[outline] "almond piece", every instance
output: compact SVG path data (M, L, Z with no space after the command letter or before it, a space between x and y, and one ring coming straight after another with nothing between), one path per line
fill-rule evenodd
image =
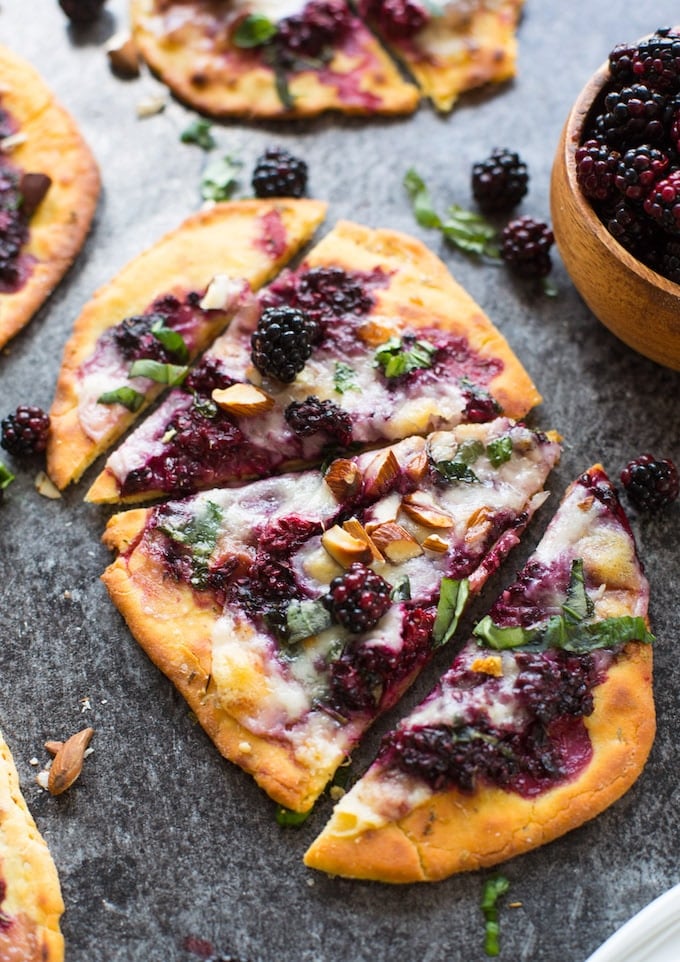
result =
M64 743L62 741L54 740L49 740L43 744L45 748L51 756L55 756L62 747Z
M447 513L415 492L404 496L401 507L404 512L413 520L427 528L442 529L451 529L454 524L453 518Z
M114 35L106 44L105 48L112 70L122 76L131 77L140 76L140 54L136 43L130 34L126 32L121 32Z
M370 346L378 346L385 343L395 334L394 326L374 320L369 320L357 327L357 333L360 338Z
M473 661L470 667L472 671L486 674L495 677L501 677L503 674L502 657L498 655L490 655L477 658Z
M48 789L53 796L60 794L69 788L74 783L81 773L86 750L95 730L89 727L73 735L64 742L58 750L49 770L48 783Z
M386 493L393 482L400 474L400 465L393 451L389 449L379 453L371 460L364 473L364 481L366 494L371 496L376 495L380 496Z
M215 389L212 393L212 398L219 407L229 413L246 417L256 416L269 410L274 406L274 399L260 389L250 384L238 382L224 389Z
M492 512L485 506L483 506L473 513L470 517L464 539L466 545L472 545L484 537L492 524Z
M450 547L449 542L437 534L430 534L422 543L422 547L431 551L439 553L446 553Z
M321 542L328 553L341 565L346 568L355 562L371 563L372 558L372 550L366 542L354 537L348 532L338 525L335 525L321 535Z
M355 538L367 544L371 550L372 556L372 560L382 562L384 559L366 530L355 517L343 523L343 529Z
M428 465L428 457L426 451L423 450L415 454L408 462L405 468L405 473L407 477L417 483L423 479L427 471Z
M353 496L358 490L361 483L361 473L355 463L349 459L339 458L332 462L324 476L324 480L331 490L337 501L342 503Z
M243 288L243 282L237 280L227 273L219 273L212 278L199 305L202 310L224 310L231 309L235 304Z
M423 554L423 550L416 540L399 524L395 522L388 522L373 529L371 536L375 545L388 561L394 564L398 564Z

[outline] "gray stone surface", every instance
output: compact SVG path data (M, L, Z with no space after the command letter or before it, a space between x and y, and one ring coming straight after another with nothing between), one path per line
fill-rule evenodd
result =
M325 801L299 831L279 829L273 805L240 770L223 761L165 678L147 661L109 601L98 577L110 558L100 541L107 511L82 503L87 480L57 501L43 499L33 489L33 471L18 470L0 513L1 724L15 756L26 798L59 866L67 909L63 922L69 962L190 962L184 939L193 935L252 962L473 962L484 959L480 893L488 871L457 877L436 885L399 888L331 879L305 870L300 857L329 814ZM415 224L402 187L403 172L412 165L426 178L438 205L470 205L469 166L496 145L518 148L531 169L531 188L521 211L547 219L549 173L561 126L577 91L615 43L635 38L678 17L673 0L528 1L520 32L519 78L501 90L470 95L445 119L424 105L415 116L390 122L345 121L330 116L309 124L269 125L229 123L215 127L220 150L244 161L240 196L245 196L254 159L270 141L283 142L310 162L311 192L330 201L329 224L341 217L411 232L430 245L490 314L521 357L546 398L531 422L565 435L564 459L552 478L553 507L566 483L598 459L615 478L629 458L647 449L680 462L678 423L680 376L634 354L593 319L557 259L553 276L559 295L550 299L512 280L504 269L470 261ZM137 101L160 86L148 74L127 83L111 75L102 47L107 36L126 25L125 0L110 0L102 23L91 31L72 32L54 0L2 0L0 38L35 64L79 121L101 165L104 189L93 232L76 266L26 330L0 356L0 414L25 401L49 407L64 341L82 304L124 263L199 206L199 179L206 155L178 139L191 114L174 101L158 116L141 121L134 115ZM626 796L600 817L560 840L503 866L517 908L502 908L502 959L538 962L582 962L617 926L680 879L676 740L680 667L677 654L680 505L655 519L630 515L651 584L651 615L656 633L657 739L644 774ZM77 786L57 799L35 785L31 757L46 761L43 740L69 734L85 724L94 725L93 753ZM547 507L484 596L487 602L516 569L539 536L551 510ZM424 694L451 656L442 651L406 703ZM379 726L354 761L360 771L394 715Z

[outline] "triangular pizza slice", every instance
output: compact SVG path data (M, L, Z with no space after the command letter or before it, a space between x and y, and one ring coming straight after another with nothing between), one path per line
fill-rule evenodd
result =
M306 812L375 717L395 704L437 646L449 640L468 596L478 591L513 546L545 495L542 485L561 452L557 441L502 417L490 423L461 425L453 431L406 439L388 448L334 461L326 470L279 475L237 488L215 489L186 499L114 515L103 540L119 553L102 578L138 642L181 692L220 751L251 774L270 796L288 808Z
M327 826L305 854L306 865L337 875L391 882L435 881L456 872L494 865L554 839L603 811L632 785L645 764L655 734L651 640L647 624L648 586L637 557L633 536L613 488L600 465L595 465L572 484L540 543L515 582L502 593L430 695L383 740L378 757L366 773L338 803Z
M100 190L98 167L73 118L58 102L37 71L5 46L0 46L0 231L2 238L0 249L0 349L27 323L63 277L83 245L94 215Z
M139 414L168 386L184 378L188 366L228 324L246 293L256 289L276 275L309 239L325 215L326 204L313 200L278 199L225 202L193 215L124 267L114 278L98 290L79 315L65 348L50 415L51 426L47 450L47 472L59 489L79 479L88 466L127 430Z
M140 500L164 494L177 495L322 461L330 451L387 442L469 421L488 421L501 414L522 418L541 398L504 338L465 290L453 279L445 265L418 240L396 231L371 229L343 220L307 255L298 270L285 272L256 298L245 299L229 327L167 401L112 454L86 497L97 502ZM292 355L300 362L287 371Z
M329 109L357 115L412 113L421 98L416 86L404 80L394 63L345 0L236 0L227 4L219 0L131 0L131 19L134 38L146 62L181 100L203 113L215 116L241 116L259 118L312 117Z
M0 959L24 962L62 962L64 955L64 944L58 923L64 909L57 872L47 846L39 832L22 795L17 771L8 746L0 733Z

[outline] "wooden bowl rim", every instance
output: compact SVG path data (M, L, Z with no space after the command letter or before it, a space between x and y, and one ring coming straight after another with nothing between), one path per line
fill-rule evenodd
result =
M606 60L591 76L578 95L566 120L564 132L564 162L569 189L574 197L580 215L601 243L614 258L639 277L641 281L663 292L670 298L680 299L680 285L659 274L638 260L615 240L598 217L589 200L583 193L577 181L575 155L577 147L581 144L583 125L590 113L595 101L610 80L609 64Z

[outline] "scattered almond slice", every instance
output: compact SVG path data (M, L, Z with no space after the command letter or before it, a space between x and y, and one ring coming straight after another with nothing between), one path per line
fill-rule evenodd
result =
M428 536L422 543L422 548L439 553L446 553L450 546L449 542L436 533L435 533Z
M324 477L325 482L331 490L337 501L342 503L355 494L361 483L361 473L354 462L348 459L339 458L332 462Z
M143 119L157 114L163 111L166 106L166 99L164 95L160 94L153 94L143 98L138 102L136 110L138 118Z
M400 465L392 449L379 452L371 461L364 472L364 480L366 493L372 495L386 493L392 482L400 474Z
M346 569L354 562L370 563L373 557L371 549L366 541L360 540L338 525L335 525L322 534L321 541L324 547L331 557Z
M212 398L221 409L229 413L246 417L251 417L266 412L274 406L274 399L254 385L238 382L224 389L215 389L212 393Z
M343 529L358 540L362 541L367 544L371 551L372 555L372 560L380 562L385 560L364 527L356 518L352 518L343 523Z
M45 749L54 757L62 747L64 743L62 741L54 740L48 740L44 745Z
M373 529L371 536L378 550L393 564L399 564L423 554L423 550L416 540L412 537L406 529L396 522L388 522Z
M402 501L402 509L411 519L427 528L442 529L449 529L453 527L455 521L448 513L444 512L417 492L409 495L405 495Z
M125 76L132 77L140 76L140 54L136 43L131 35L126 32L118 32L106 44L105 49L111 66L114 71Z
M35 478L34 485L39 494L50 499L59 499L63 496L44 471L39 471Z
M89 727L73 735L62 744L55 755L49 770L47 785L49 792L54 795L58 795L64 792L74 783L81 773L87 748L95 730Z
M395 334L395 330L394 326L374 320L370 320L360 325L357 329L357 334L364 342L372 346L378 346L385 343Z
M413 456L408 462L405 468L405 473L407 477L417 483L422 480L426 473L428 466L428 457L426 451L420 451Z
M206 291L199 305L202 310L224 310L232 305L236 297L242 288L242 283L236 280L228 274L224 273L220 273L215 275L210 282Z

